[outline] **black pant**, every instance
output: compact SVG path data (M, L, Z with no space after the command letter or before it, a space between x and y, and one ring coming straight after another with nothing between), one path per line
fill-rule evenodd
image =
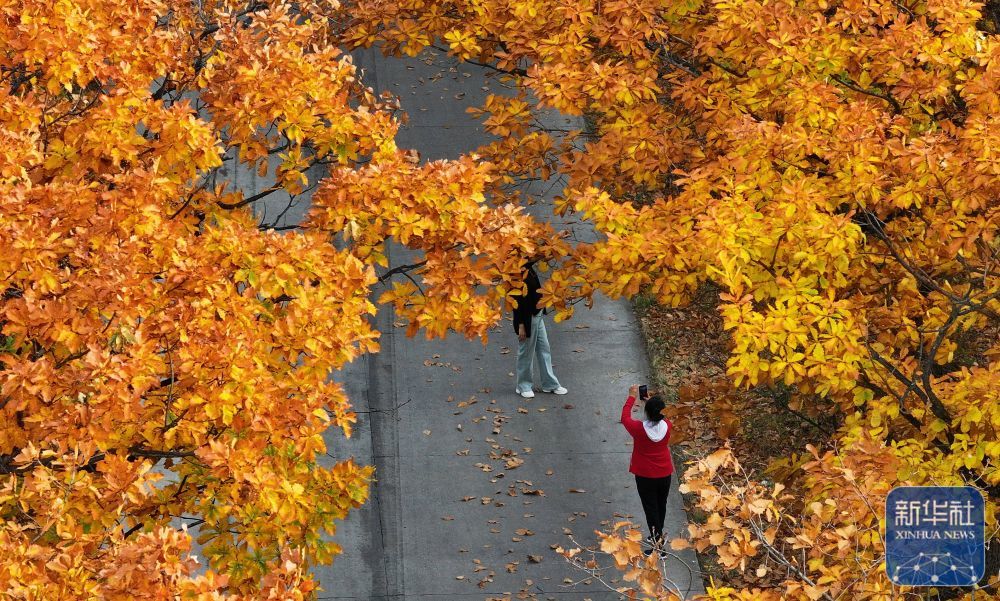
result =
M635 475L637 489L645 515L647 525L655 543L662 541L666 502L669 492L671 480L671 475L660 478L649 478Z

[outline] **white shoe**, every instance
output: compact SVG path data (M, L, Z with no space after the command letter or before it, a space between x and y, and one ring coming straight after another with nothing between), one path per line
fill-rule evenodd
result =
M524 391L516 390L515 392L524 398L533 398L535 395L533 391L532 390L528 390Z
M543 390L543 392L548 393L559 395L564 395L568 393L568 391L564 386L560 386L555 389L551 390Z

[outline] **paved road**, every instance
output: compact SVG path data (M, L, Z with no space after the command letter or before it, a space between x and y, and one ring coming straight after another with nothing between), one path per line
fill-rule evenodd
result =
M517 342L507 321L491 337L488 346L456 336L440 341L405 337L388 308L379 313L383 352L358 361L340 375L361 417L356 435L348 441L332 430L328 440L333 458L353 457L378 468L371 501L342 525L336 537L345 554L320 574L323 599L485 599L532 594L534 599L618 599L622 597L569 565L549 547L553 545L595 544L594 530L623 516L641 516L641 507L627 468L631 442L617 419L628 385L646 381L647 360L638 327L628 303L600 299L592 311L580 310L572 321L549 326L557 376L570 391L565 397L540 393L529 401L514 394L513 368ZM482 70L430 55L410 60L386 59L372 51L356 55L369 85L398 94L411 120L400 134L400 146L419 150L424 159L452 158L483 143L483 130L464 112L501 85L485 79ZM701 584L688 566L697 566L691 553L667 561L667 575L683 589L701 593ZM686 527L676 484L668 506L667 529L671 537ZM573 220L557 223L582 240L592 234ZM552 220L550 203L541 202L531 210ZM394 264L409 262L405 252L397 248L392 257Z

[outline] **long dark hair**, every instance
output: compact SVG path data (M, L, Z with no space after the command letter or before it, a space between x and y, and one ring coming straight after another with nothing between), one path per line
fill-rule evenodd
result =
M657 423L665 418L662 413L665 407L665 403L659 395L655 395L645 400L644 408L647 419L652 422Z

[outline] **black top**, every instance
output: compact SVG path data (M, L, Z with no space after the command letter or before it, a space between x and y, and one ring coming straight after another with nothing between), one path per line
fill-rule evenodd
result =
M541 294L539 293L540 283L537 273L533 270L533 263L529 263L525 266L524 277L524 281L527 288L527 292L525 296L518 295L511 297L517 301L517 306L513 312L513 326L516 334L520 325L524 324L527 337L531 335L531 326L532 316L539 314L538 303L541 298Z

